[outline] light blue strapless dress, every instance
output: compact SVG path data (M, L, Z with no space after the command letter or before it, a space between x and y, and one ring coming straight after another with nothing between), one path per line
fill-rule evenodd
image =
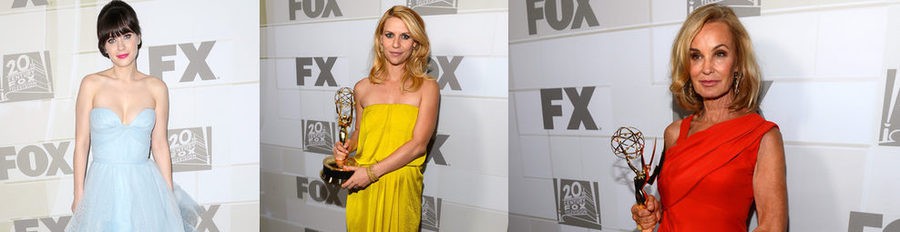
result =
M150 135L155 123L155 111L149 108L142 110L134 120L128 124L122 124L117 113L105 108L95 108L90 111L91 155L93 160L87 170L82 198L65 231L91 231L145 231L149 232L172 231L182 231L192 228L193 224L185 225L192 222L185 223L174 193L167 186L155 162L149 159ZM177 189L180 196L184 192Z

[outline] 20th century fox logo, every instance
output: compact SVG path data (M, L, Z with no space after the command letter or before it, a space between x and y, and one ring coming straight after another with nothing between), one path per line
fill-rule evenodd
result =
M456 14L458 7L458 0L407 0L407 7L414 9L418 13L422 15L451 14Z
M441 212L442 204L442 198L435 197L424 195L422 197L421 214L421 228L433 231L439 231L440 225Z
M599 198L597 182L592 182L579 180L559 179L554 179L554 189L557 205L557 219L559 224L564 224L600 230Z
M19 8L24 8L29 6L29 1L34 7L41 6L48 6L49 4L47 0L14 0L11 2L13 2L11 7L12 9Z
M740 17L749 16L759 16L761 9L761 0L687 0L687 14L689 14L696 9L702 6L710 4L717 4L724 5L730 7L734 11L736 15Z
M49 50L42 52L33 52L17 54L3 55L3 73L0 77L0 103L7 102L23 101L45 99L53 98L52 78L51 71Z
M170 149L173 166L173 171L178 172L186 171L211 170L211 160L212 138L211 127L194 127L190 128L172 129L168 130Z
M324 154L332 154L333 145L336 141L334 137L335 131L335 123L326 121L310 120L303 120L302 123L303 127L302 140L303 151Z
M884 146L900 146L900 119L900 91L896 88L897 69L887 69L887 75L884 95L884 99L881 125L879 125L880 130L878 144Z

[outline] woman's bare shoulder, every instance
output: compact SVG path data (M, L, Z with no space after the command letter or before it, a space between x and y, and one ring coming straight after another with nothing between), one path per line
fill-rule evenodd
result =
M363 90L369 88L372 84L369 80L369 78L368 77L364 77L357 81L354 86L354 90Z
M110 80L109 76L103 74L103 72L96 72L98 73L94 73L88 74L82 78L81 83L81 87L80 85L81 90L93 90L98 88L106 81Z
M674 121L665 128L664 135L664 142L665 140L666 147L670 147L674 144L678 137L680 133L680 126L682 123L683 119L679 119L679 120Z
M433 96L439 94L440 88L436 80L432 79L425 78L418 89L415 91L417 92L423 96Z
M775 147L783 147L783 136L778 127L772 127L770 130L765 133L761 139L761 143L762 147L768 147L765 145L772 145Z
M439 90L439 86L436 79L426 78L425 78L423 82L422 87L426 88L427 90L432 91Z
M372 84L368 77L363 77L361 80L357 81L353 88L354 95L358 98L362 96L362 94L366 93L368 89L372 88L373 82Z
M166 83L160 78L141 73L142 76L140 80L153 92L167 92L168 88Z

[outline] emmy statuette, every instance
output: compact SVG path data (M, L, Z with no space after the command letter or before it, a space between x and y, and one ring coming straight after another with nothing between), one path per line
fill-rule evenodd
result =
M636 202L641 205L645 203L647 194L643 189L648 185L652 185L661 170L660 165L656 166L655 170L651 171L652 162L655 157L656 143L654 139L653 152L648 163L644 158L644 139L641 131L633 127L620 127L611 137L611 146L615 155L620 158L625 160L626 163L636 175L634 178L635 196ZM635 160L640 160L640 168L635 167Z
M337 124L339 129L338 138L341 143L345 143L349 135L347 129L351 124L353 120L355 103L352 89L348 87L342 87L335 93L335 104L337 116ZM337 157L330 155L323 160L323 167L320 176L324 182L331 184L335 184L339 185L351 177L354 172L345 170L343 166L357 166L356 160L352 157Z

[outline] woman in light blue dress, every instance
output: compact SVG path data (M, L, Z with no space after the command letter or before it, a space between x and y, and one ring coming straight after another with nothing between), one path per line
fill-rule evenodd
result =
M173 186L169 146L167 140L168 94L166 85L161 79L149 76L137 70L135 61L142 43L140 28L135 12L127 3L113 0L101 9L97 23L98 47L102 55L110 59L113 64L111 68L83 77L77 97L75 113L74 196L72 207L74 214L65 231L182 231L194 227L192 222L185 223L176 200ZM87 165L89 153L92 159L89 169Z

